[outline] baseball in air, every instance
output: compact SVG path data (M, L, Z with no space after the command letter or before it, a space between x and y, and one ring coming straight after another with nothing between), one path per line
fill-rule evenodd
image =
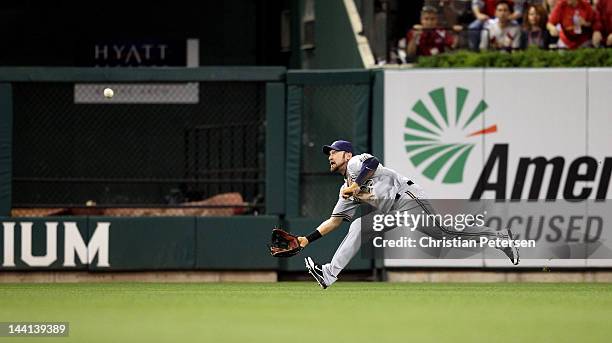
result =
M105 88L103 92L104 97L109 98L109 99L113 97L114 93L114 91L110 88Z

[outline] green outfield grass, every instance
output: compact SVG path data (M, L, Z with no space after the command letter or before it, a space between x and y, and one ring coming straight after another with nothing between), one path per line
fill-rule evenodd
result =
M0 321L70 321L70 338L30 338L17 340L51 342L65 341L80 342L285 342L454 342L610 342L612 338L612 284L428 284L340 283L323 292L315 283L286 282L266 284L0 284ZM0 337L0 342L10 340Z

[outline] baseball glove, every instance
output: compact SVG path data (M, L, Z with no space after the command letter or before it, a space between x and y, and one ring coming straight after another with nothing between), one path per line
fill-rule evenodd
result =
M291 234L279 228L272 229L271 242L268 247L272 256L277 257L289 257L293 256L297 254L303 249L300 245L297 236Z

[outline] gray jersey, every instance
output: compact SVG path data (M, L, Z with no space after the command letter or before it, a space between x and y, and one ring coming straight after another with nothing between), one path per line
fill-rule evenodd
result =
M390 211L397 194L401 194L411 188L420 198L424 197L422 189L408 178L391 169L379 164L374 174L371 179L366 180L360 189L360 193L354 197L346 199L342 198L342 190L349 186L358 176L361 170L364 161L372 157L370 154L361 154L352 157L348 162L346 179L340 188L338 200L332 212L332 217L341 217L347 221L351 221L353 218L357 209L361 203L366 203L375 207L379 210L386 213Z

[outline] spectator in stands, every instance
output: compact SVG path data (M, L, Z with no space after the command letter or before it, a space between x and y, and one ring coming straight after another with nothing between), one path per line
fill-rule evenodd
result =
M595 7L597 14L599 23L598 28L601 30L593 32L593 42L595 46L599 46L603 39L603 43L605 46L612 47L612 0L598 0Z
M481 31L489 20L495 18L496 6L499 0L472 0L472 10L476 19L468 26L469 37L469 44L471 49L474 50L479 46L479 42L481 35ZM525 0L516 0L514 1L504 1L509 3L514 10L510 16L510 20L521 21L523 14L523 9L525 4Z
M445 27L450 27L453 25L457 24L457 17L452 8L451 0L424 0L424 6L428 6L433 7L437 10L438 14L438 22L440 26Z
M547 12L547 17L551 17L550 16L558 0L544 0L543 3L545 8ZM558 37L554 37L549 34L549 48L556 48L558 39Z
M445 52L456 47L457 39L455 33L450 30L438 27L438 12L434 7L428 6L424 6L421 11L420 24L414 25L407 35L407 39L408 43L406 49L407 55L411 57L418 56L430 56ZM454 26L453 30L461 30L461 26Z
M511 19L512 11L512 5L507 1L501 0L497 2L495 14L496 19L489 19L485 24L485 28L482 32L480 43L480 49L483 50L489 49L506 50L512 50L520 48L521 29L517 22Z
M558 44L559 48L576 49L582 47L588 47L592 44L591 39L601 37L601 33L593 35L594 32L599 32L597 16L595 12L588 1L584 0L559 0L556 4L548 20L547 28L551 36L555 37L559 36ZM560 29L556 26L560 24Z
M532 5L534 4L528 6L523 21L523 30L521 34L521 48L524 49L531 47L548 48L550 37L546 28L546 24L548 19L546 9L541 5Z

